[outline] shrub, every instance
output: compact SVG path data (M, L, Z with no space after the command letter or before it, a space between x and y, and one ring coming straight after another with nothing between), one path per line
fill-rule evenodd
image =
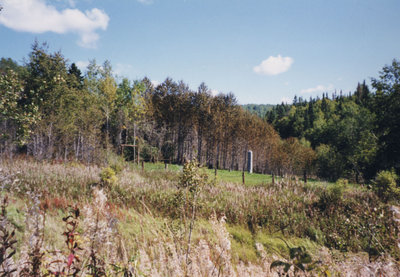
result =
M159 149L156 147L154 147L146 143L142 143L144 144L141 144L140 153L141 158L146 161L148 161L155 162L159 160L161 155Z
M105 169L104 167L100 174L100 177L102 185L105 186L110 187L116 185L116 184L118 181L118 179L114 170L110 167L106 167Z
M186 162L183 167L183 171L180 177L178 185L179 191L182 192L182 190L187 190L190 192L190 196L185 193L185 198L184 202L192 207L188 208L191 210L190 218L191 217L189 229L188 239L186 255L186 265L190 264L189 263L189 258L190 252L191 238L196 212L196 200L199 192L202 186L206 183L208 176L206 173L200 173L198 162L195 160L191 160L193 161ZM186 206L184 203L183 210L183 215L185 219L189 214Z
M391 171L383 170L385 171L380 171L373 182L373 187L379 197L385 201L386 201L394 199L398 199L400 196L400 189L397 185L398 177L395 172L393 168Z
M316 162L317 168L317 173L318 177L332 181L336 180L341 176L343 176L344 167L343 158L337 150L329 145L322 144L316 148L317 154L317 158Z
M126 164L125 160L123 157L112 152L108 152L106 158L107 164L110 168L114 170L115 174L118 174L125 168Z
M208 179L208 175L205 173L200 171L200 169L197 161L193 160L184 164L182 175L180 176L179 183L179 188L188 188L190 192L193 192L198 191L201 186L207 183Z
M335 184L330 186L325 190L322 193L318 202L318 207L323 211L332 212L332 208L333 209L342 202L343 198L343 193L345 189L346 185L346 181L345 183L342 179L339 179Z

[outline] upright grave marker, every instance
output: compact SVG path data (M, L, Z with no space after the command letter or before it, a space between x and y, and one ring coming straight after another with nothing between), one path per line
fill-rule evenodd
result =
M248 153L247 165L247 169L249 173L253 173L253 154L251 150L249 150Z

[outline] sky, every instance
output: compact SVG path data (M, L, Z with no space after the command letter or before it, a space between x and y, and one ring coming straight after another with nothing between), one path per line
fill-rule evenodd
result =
M203 82L215 93L233 93L240 104L274 104L291 101L295 95L308 99L328 92L330 96L334 91L353 92L359 82L365 80L368 84L372 78L377 78L383 66L400 57L400 0L169 0L0 0L3 9L0 13L0 57L11 58L22 64L27 58L35 40L48 43L51 52L61 51L69 63L75 62L83 71L90 60L94 59L100 64L106 60L110 61L118 78L126 77L132 80L140 79L146 76L156 84L169 77L177 81L182 80L194 90Z

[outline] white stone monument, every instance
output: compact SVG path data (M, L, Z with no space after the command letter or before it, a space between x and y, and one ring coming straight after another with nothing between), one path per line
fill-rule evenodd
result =
M247 169L249 173L253 173L253 154L251 150L249 150L248 153L247 165Z

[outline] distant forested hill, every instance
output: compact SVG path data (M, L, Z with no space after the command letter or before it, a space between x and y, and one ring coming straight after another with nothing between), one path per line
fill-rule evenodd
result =
M261 117L262 118L264 118L266 114L266 112L270 111L276 105L268 104L245 104L247 105L242 105L243 108L248 111Z

